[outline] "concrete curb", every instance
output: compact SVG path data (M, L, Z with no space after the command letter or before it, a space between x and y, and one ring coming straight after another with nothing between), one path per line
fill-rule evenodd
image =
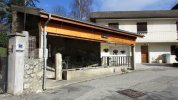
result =
M125 74L127 73L116 73L114 74L105 75L103 76L99 76L94 78L90 78L83 80L76 80L75 82L75 80L72 82L60 85L49 87L47 87L47 90L52 90L53 89L60 88L74 84L85 82L94 80L99 79L100 79L112 76ZM133 71L128 71L130 72L126 72L129 73Z

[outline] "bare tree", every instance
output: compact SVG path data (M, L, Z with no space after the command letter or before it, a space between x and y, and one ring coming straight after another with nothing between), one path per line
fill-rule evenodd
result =
M59 6L54 6L56 7L52 8L51 12L54 14L65 16L67 16L67 14L66 10L63 6L57 5Z
M72 8L71 11L71 17L73 17L79 19L85 19L89 17L89 13L91 12L91 7L93 3L93 0L73 0L71 7Z
M0 2L4 2L3 3L11 5L11 4L20 6L24 6L25 3L26 5L25 6L37 7L36 6L36 2L40 3L39 2L41 1L37 0L0 0Z

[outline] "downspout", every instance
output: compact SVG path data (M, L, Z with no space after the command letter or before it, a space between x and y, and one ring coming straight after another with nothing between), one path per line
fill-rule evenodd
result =
M48 15L48 20L46 21L44 25L43 38L43 67L44 65L43 70L43 78L42 89L45 90L46 88L46 74L47 60L47 41L46 34L47 36L46 27L47 25L51 19L51 14Z

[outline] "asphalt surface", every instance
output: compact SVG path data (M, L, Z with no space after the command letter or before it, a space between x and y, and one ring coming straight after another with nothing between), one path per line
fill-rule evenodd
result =
M141 67L137 69L137 70L130 73L118 75L111 76L98 79L85 82L79 83L74 84L60 88L45 91L44 93L36 94L27 94L19 96L5 95L0 95L0 100L178 100L178 68L171 67L164 65L136 65ZM129 89L136 90L136 91L144 93L145 95L136 98L132 98L128 96L119 93L116 91L126 90L124 89Z

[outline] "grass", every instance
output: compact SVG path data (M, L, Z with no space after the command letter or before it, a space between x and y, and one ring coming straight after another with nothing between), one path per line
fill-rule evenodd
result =
M7 48L0 47L0 57L6 57L7 55Z

